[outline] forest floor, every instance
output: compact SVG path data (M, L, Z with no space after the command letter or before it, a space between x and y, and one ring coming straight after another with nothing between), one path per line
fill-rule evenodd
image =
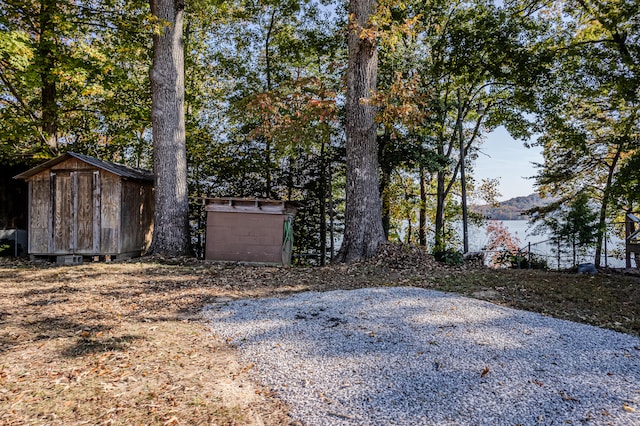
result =
M214 264L188 259L145 258L126 262L84 264L76 266L59 266L19 261L0 261L0 425L46 424L51 425L107 424L120 425L142 424L165 425L207 424L222 425L288 425L287 407L274 394L249 379L250 365L240 363L236 349L211 334L199 313L207 304L228 299L283 296L298 292L385 286L414 286L453 292L567 320L586 323L640 336L640 278L612 272L593 276L528 270L493 270L470 264L457 267L442 266L419 249L388 245L378 257L366 263L309 268L252 267Z

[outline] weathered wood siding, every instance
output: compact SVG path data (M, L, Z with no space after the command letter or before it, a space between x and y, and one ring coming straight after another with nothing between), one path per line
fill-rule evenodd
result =
M151 185L143 185L138 182L128 181L122 181L122 232L121 236L122 242L121 248L122 252L136 252L147 248L150 242L151 232L150 232L153 219L153 191Z
M93 170L97 169L93 166L75 158L70 158L55 165L51 167L51 171L55 173L55 172L60 171L70 171L89 170Z
M209 260L238 261L249 262L282 263L283 226L286 216L281 214L243 213L208 211L207 215L206 249L205 258Z
M73 230L75 220L74 207L74 198L72 178L70 172L58 172L52 175L54 189L53 202L53 254L73 253Z
M31 179L28 184L29 188L29 205L31 206L29 212L29 235L28 252L35 254L47 254L51 252L51 207L51 182L49 172L47 171L38 174Z
M54 189L53 198L53 232L52 253L57 254L73 253L82 254L92 254L98 251L99 245L98 223L94 220L99 216L99 194L96 190L99 182L99 172L95 170L81 171L60 171L51 174Z
M29 234L29 253L36 255L59 255L64 254L101 255L140 254L150 241L153 218L153 183L146 180L128 180L109 170L87 163L76 158L69 158L28 177L30 201Z
M81 254L92 254L98 252L99 248L99 221L98 221L100 209L99 191L96 190L99 185L99 176L100 174L98 170L86 172L76 172L76 200L75 207L76 215L75 228L76 226L75 252Z
M104 254L115 254L120 253L120 243L121 191L121 180L118 176L104 172L101 175L101 241L100 252Z

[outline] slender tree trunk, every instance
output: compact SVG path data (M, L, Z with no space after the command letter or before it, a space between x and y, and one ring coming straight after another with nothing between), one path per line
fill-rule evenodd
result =
M458 106L458 113L457 128L459 145L460 159L460 172L461 194L462 219L463 231L463 254L467 254L469 250L468 233L467 197L466 188L465 159L465 151L466 149L464 141L463 124L463 104L460 88L457 92Z
M444 220L444 212L446 195L445 190L445 170L439 170L436 175L437 184L436 199L435 226L435 238L434 251L441 251L445 249Z
M405 211L407 224L406 236L405 240L406 244L411 244L412 239L413 235L413 228L412 217L411 212L412 214L412 209L407 207L405 207ZM405 185L405 202L409 203L410 195L407 190L407 188Z
M367 27L369 18L374 14L377 5L375 0L350 0L349 9L347 86L346 105L346 182L346 203L344 240L337 257L338 261L349 262L372 257L376 254L379 244L385 240L382 224L382 209L379 191L378 164L378 153L376 139L375 109L367 102L375 88L377 75L377 51L375 40L363 36L362 29Z
M606 223L606 216L610 199L610 192L619 159L623 149L623 145L619 143L616 148L616 151L609 166L608 174L607 178L606 185L603 191L603 199L600 207L596 246L594 264L596 268L600 267L601 261L603 240Z
M427 195L425 169L423 165L420 165L419 171L420 187L420 197L419 220L419 226L418 235L419 245L425 247L427 239L426 232L426 199Z
M42 131L46 141L47 147L52 154L58 154L58 116L57 95L56 78L54 74L55 62L55 46L54 41L55 33L54 14L56 6L56 2L51 0L44 0L41 5L39 20L39 24L40 28L37 59L40 63L41 95L41 107Z
M330 257L331 262L334 258L335 254L335 229L333 193L332 188L333 177L332 166L332 160L329 160L327 167L328 196L328 209L329 221Z
M187 169L184 106L184 69L183 24L184 2L180 0L151 0L151 13L158 18L163 28L153 36L153 63L151 73L152 105L151 115L153 136L155 184L155 221L152 242L148 252L152 254L159 254L171 256L191 254L189 232Z
M265 188L264 197L268 199L272 198L273 189L272 188L272 180L271 153L272 149L271 144L271 140L269 137L265 137L265 146L264 157L265 163L264 167L265 181Z
M271 42L276 19L277 8L273 5L265 38L265 43L264 47L265 51L265 67L266 89L269 93L272 89L272 80L271 49ZM272 172L272 166L271 162L272 156L272 142L269 136L264 136L265 144L265 165L264 169L265 179L265 198L275 198L273 193Z
M287 181L287 200L291 201L293 197L293 192L295 184L294 176L297 171L298 170L294 170L295 158L291 155L289 158L289 163ZM269 195L266 197L271 198ZM267 194L270 194L268 191Z
M384 167L383 166L381 176L381 185L380 190L382 206L382 222L385 239L389 238L390 225L391 219L391 199L389 189L391 177L391 171Z
M326 191L326 170L325 147L324 137L321 142L320 159L320 172L319 193L318 202L319 200L320 230L320 265L323 266L326 264L327 245L327 233L326 210L326 202L327 198Z
M384 134L377 136L378 152L378 157L381 171L380 172L380 193L382 205L382 220L384 236L388 240L389 236L391 217L391 199L389 189L391 182L391 176L393 169L390 160L385 158L386 147L390 140L385 128Z

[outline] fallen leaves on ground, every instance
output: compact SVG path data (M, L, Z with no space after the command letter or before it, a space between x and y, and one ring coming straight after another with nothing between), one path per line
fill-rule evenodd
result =
M640 280L616 274L599 274L594 277L536 271L488 270L473 262L458 267L440 264L421 248L399 245L384 245L379 256L362 263L310 268L257 267L214 264L186 258L146 258L117 263L92 263L69 267L0 259L0 424L154 424L289 425L287 408L270 389L264 389L249 379L253 365L240 363L236 349L212 336L199 316L203 307L214 302L244 298L283 296L296 292L404 285L458 292L515 307L640 335Z

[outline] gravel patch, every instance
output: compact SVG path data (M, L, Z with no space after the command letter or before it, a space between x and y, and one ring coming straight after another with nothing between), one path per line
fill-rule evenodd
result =
M214 335L238 346L243 362L251 365L254 378L274 391L291 406L291 416L305 425L556 425L640 425L640 339L625 334L499 306L483 301L425 289L401 287L322 292L307 292L284 298L258 299L220 302L204 310Z

